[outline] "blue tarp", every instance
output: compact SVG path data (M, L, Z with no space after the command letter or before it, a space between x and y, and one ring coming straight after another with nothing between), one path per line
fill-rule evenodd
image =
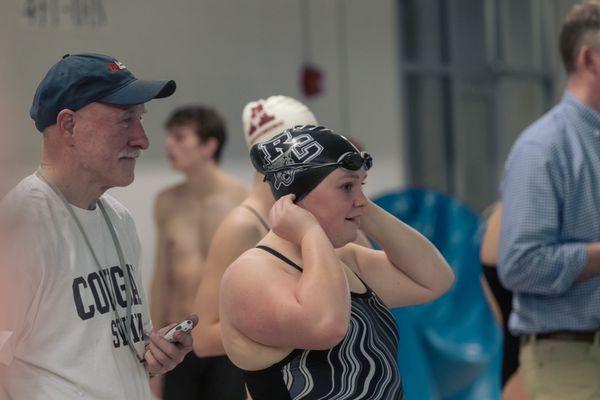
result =
M477 232L481 222L478 216L460 201L434 191L418 189L410 189L379 196L374 202L423 234L439 249L454 271L456 279L452 288L436 301L422 305L398 308L391 310L398 325L400 336L398 358L405 389L405 400L472 400L501 399L500 377L502 350L502 332L495 320L485 299L481 284L482 267L479 260L479 240Z

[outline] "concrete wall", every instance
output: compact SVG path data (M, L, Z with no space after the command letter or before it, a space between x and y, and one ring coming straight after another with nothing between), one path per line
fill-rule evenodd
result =
M154 232L151 214L153 199L157 191L180 178L169 169L163 158L163 121L174 107L194 102L209 104L220 110L228 122L230 141L224 156L224 168L248 182L251 176L247 161L246 149L241 136L241 110L248 101L274 94L285 94L304 100L317 116L321 123L358 139L375 156L375 167L369 177L367 191L372 194L404 184L403 140L400 128L400 113L395 1L389 0L364 1L360 0L306 1L307 13L303 15L302 2L294 0L126 0L6 0L0 7L0 94L0 117L2 121L2 148L0 152L0 194L36 168L40 153L40 138L28 116L28 111L35 89L46 71L65 53L98 52L113 55L128 66L138 77L175 79L179 85L176 94L170 98L149 103L145 123L152 145L138 164L136 181L129 188L112 190L133 212L143 244L146 282L152 274ZM325 91L322 96L311 100L302 98L299 86L299 75L303 62L310 60L324 71Z

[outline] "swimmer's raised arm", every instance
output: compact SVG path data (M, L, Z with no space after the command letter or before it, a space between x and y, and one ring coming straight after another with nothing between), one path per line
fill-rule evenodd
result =
M446 292L454 281L454 274L442 256L432 243L418 232L370 201L367 201L361 219L361 228L367 235L375 240L382 249L378 251L365 248L352 243L344 247L340 252L343 261L353 268L382 299L388 307L396 307L422 303L433 300Z
M350 297L346 276L328 237L312 215L292 202L292 198L289 194L277 201L271 210L270 219L273 231L279 237L300 247L302 258L302 272L294 270L277 258L259 249L250 250L237 260L224 275L221 288L221 307L233 326L250 339L269 346L311 349L324 349L332 347L340 341L347 331L350 312Z

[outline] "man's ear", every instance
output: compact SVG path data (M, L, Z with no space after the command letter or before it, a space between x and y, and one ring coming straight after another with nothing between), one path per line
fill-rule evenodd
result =
M587 45L582 45L579 50L576 61L576 69L590 73L594 75L600 74L600 54L597 49Z
M202 142L202 145L205 157L208 158L215 160L215 157L219 144L217 139L213 137L208 138Z
M57 128L60 133L62 137L68 140L72 140L74 136L75 118L75 112L71 110L67 109L62 109L57 116L56 123Z

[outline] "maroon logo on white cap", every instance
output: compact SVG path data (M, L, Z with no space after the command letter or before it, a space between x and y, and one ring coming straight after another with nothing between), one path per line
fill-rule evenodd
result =
M248 135L252 136L255 131L266 124L275 119L275 117L267 113L264 109L262 104L259 104L251 108L251 112L250 127Z

